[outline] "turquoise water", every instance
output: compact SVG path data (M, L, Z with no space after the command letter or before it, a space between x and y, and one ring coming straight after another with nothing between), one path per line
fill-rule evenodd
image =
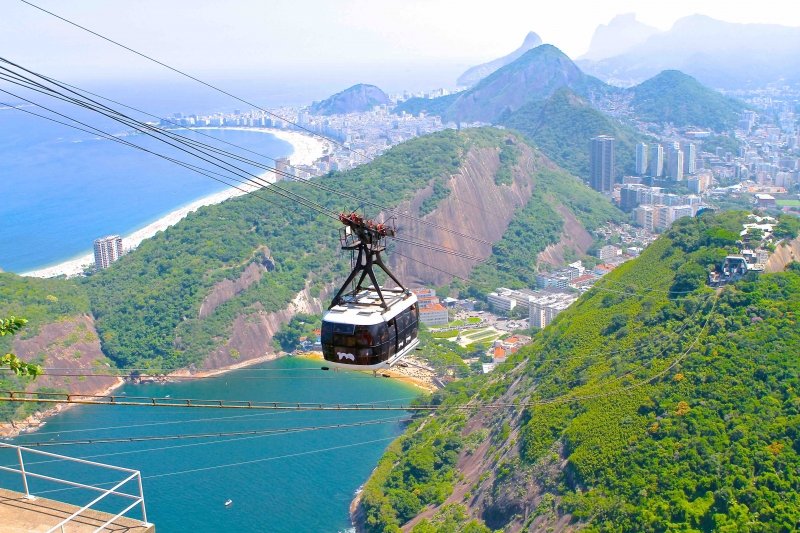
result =
M42 431L17 438L16 443L56 440L248 431L264 429L343 424L375 420L390 422L372 425L284 434L123 443L89 444L48 447L47 451L140 470L143 477L148 516L159 532L205 531L334 532L349 529L348 508L356 490L365 481L390 441L402 431L405 412L287 412L139 407L80 406L49 419ZM288 358L227 374L218 378L180 383L125 386L114 393L157 397L334 403L391 402L407 403L419 394L418 389L397 381L348 372L322 372L317 362ZM30 459L28 470L87 477L86 470L59 463L32 464L40 459ZM85 491L71 489L41 494L52 498L86 504L93 496ZM0 474L1 485L20 491L18 478ZM51 490L55 487L45 481L33 481L33 492ZM15 461L11 454L0 449L0 463L10 465ZM94 482L120 478L103 473ZM223 502L231 498L234 504L226 508Z

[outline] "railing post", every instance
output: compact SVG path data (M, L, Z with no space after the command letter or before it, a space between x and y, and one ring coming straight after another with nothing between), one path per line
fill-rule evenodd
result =
M145 502L143 494L142 479L140 471L138 475L139 496L141 500L141 506L143 521L146 523L148 523L145 506Z
M23 484L25 492L25 499L33 499L34 497L30 495L27 479L27 477L22 456L22 451L21 447L17 447L17 452Z

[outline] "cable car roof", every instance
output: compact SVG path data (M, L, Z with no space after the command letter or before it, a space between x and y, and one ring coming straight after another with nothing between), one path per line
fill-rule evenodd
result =
M355 296L351 295L344 297L342 303L333 307L325 313L323 320L328 322L343 323L358 325L371 325L383 322L395 317L401 312L417 302L417 296L413 293L398 292L382 288L384 297L388 296L389 309L384 309L381 305L381 301L376 290L366 290L359 293Z

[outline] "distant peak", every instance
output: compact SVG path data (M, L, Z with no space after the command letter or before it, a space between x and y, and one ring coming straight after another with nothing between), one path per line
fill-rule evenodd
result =
M536 32L530 31L526 36L521 47L526 48L530 48L541 45L542 41L540 37Z

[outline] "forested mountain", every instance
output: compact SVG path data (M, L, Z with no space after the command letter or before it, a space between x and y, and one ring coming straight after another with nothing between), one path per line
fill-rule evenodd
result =
M594 95L598 96L617 91L599 80L585 74L564 54L556 47L544 44L532 49L511 63L497 70L470 89L454 95L431 100L427 111L440 113L445 120L495 122L504 115L515 111L528 103L546 99L559 89L565 87L582 96ZM413 101L413 110L407 105L401 104L396 110L410 112L420 108L421 102Z
M485 63L471 67L460 76L457 81L459 86L469 87L475 84L498 69L512 62L529 50L542 44L541 38L534 32L529 32L526 36L521 46L511 53L507 55Z
M343 114L370 111L373 107L390 103L388 95L376 86L367 84L357 84L310 106L310 113L321 115Z
M620 531L794 531L800 519L800 359L800 263L791 263L785 272L751 277L714 291L705 285L708 269L731 251L745 216L740 212L681 219L637 259L623 265L604 278L526 347L486 377L459 381L428 400L442 407L434 414L420 415L388 450L363 490L359 513L366 531L396 531L400 525L414 532L555 530ZM787 222L785 236L798 233Z
M216 368L273 353L273 335L297 313L318 313L333 286L346 277L347 262L338 248L338 221L296 205L266 191L203 208L145 242L110 267L82 280L31 280L10 274L0 275L1 313L30 317L30 326L14 339L14 350L25 359L75 356L60 352L40 334L52 324L84 317L88 322L76 325L96 356L93 368L106 363L103 353L119 368L144 368L155 372L181 368ZM475 258L468 259L397 241L389 255L394 271L411 286L450 284L454 275L476 279L470 285L460 281L462 290L488 291L500 284L530 283L536 270L538 253L568 236L572 227L584 232L624 216L606 200L547 159L516 134L493 127L460 131L449 130L400 144L372 162L347 172L316 178L316 182L369 199L368 214L381 219L390 217L391 211L378 212L374 204L415 214L430 225L398 216L398 230L406 239L436 243ZM279 186L300 194L334 212L359 208L352 200L303 183L283 182ZM455 228L476 238L468 241L440 228ZM74 334L72 330L59 333L60 338ZM24 348L30 340L36 351ZM60 383L62 390L73 385Z
M615 150L618 171L624 173L633 174L635 169L635 144L642 138L633 129L611 118L592 106L586 101L566 88L561 88L545 101L532 102L502 118L501 123L510 128L520 131L540 149L562 167L578 176L589 178L590 146L591 138L603 134L612 136L616 139Z
M732 99L704 86L690 76L676 70L667 70L631 89L633 110L638 119L649 122L662 123L671 123L678 127L695 126L711 128L717 131L725 131L734 127L744 106L742 102Z

